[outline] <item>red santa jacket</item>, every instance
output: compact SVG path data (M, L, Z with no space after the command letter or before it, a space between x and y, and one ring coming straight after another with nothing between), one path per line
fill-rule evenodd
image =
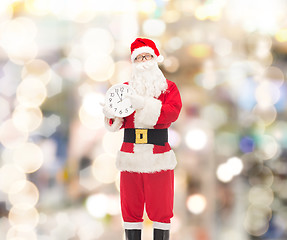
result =
M168 88L157 98L149 97L145 97L145 104L143 109L137 110L129 116L124 118L116 118L112 125L108 119L106 119L106 126L111 131L116 131L122 128L136 128L159 129L164 129L169 127L172 122L176 121L179 115L182 105L180 94L176 85L167 79ZM122 146L119 152L118 152L116 164L118 169L122 171L141 172L154 172L163 170L174 169L177 163L174 153L168 142L163 146L148 144L139 144L123 142Z

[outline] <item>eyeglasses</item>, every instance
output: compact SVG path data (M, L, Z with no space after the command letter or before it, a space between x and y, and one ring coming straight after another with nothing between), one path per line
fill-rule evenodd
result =
M144 60L142 59L150 60L154 57L150 54L146 54L144 55L138 55L135 59L136 62L141 62Z

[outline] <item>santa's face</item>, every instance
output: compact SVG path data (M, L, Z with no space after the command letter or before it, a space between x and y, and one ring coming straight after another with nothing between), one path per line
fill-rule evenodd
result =
M151 57L143 57L148 53L144 53L137 56L136 61L132 65L132 78L130 82L131 86L135 89L137 93L143 96L145 96L158 97L167 87L166 79L163 74L159 68L156 60L153 56Z

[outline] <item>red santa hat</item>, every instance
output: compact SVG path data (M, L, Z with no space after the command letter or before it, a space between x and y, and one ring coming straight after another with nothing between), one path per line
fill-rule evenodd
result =
M131 45L131 61L134 62L135 58L140 54L145 53L149 53L155 57L158 63L159 62L163 62L164 59L162 55L161 56L155 44L152 40L144 38L137 38Z

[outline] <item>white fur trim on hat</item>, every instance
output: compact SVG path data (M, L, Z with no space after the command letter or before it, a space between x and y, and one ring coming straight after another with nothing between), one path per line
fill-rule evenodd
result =
M159 55L156 60L158 61L156 62L160 62L160 63L164 61L164 57L161 55Z
M148 144L146 146L145 147L143 143L141 151L137 148L135 152L131 153L119 151L117 155L116 164L117 169L121 171L139 172L146 173L158 172L162 170L173 170L177 164L176 157L173 150L167 152L156 154L154 154L152 150L153 146L154 145ZM151 150L150 150L148 146L151 146Z
M135 58L140 54L145 53L149 53L155 57L157 57L154 51L151 47L145 46L144 47L140 47L135 49L134 50L131 55L131 61L134 62Z

